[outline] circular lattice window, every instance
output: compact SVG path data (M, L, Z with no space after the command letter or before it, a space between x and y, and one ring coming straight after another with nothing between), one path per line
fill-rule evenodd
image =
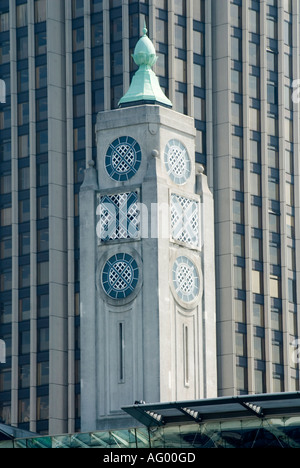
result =
M173 279L173 283L176 293L183 302L189 303L193 301L199 295L200 287L200 281L197 269L193 262L189 258L182 256L177 258L174 264L172 273Z
M136 260L128 254L124 253L119 253L112 257L105 263L102 274L102 286L106 294L113 299L125 299L133 292L137 285L139 277L139 269Z
M138 172L141 162L141 149L136 140L129 136L125 136L117 139L111 143L107 151L105 159L105 165L107 173L113 180L120 181L126 181L132 178Z
M190 176L191 172L191 162L187 150L183 144L179 140L171 139L166 146L164 154L164 160L166 169L169 176L173 182L179 185L183 185L187 181Z

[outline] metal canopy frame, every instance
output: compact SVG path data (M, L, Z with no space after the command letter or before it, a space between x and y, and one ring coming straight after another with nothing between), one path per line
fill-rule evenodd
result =
M243 395L231 397L223 397L212 399L176 402L149 404L137 404L121 408L127 413L146 427L160 427L169 424L187 424L193 422L198 423L215 420L217 421L247 417L252 417L261 419L265 417L291 415L300 415L300 392L295 392L291 393L284 393L253 395Z

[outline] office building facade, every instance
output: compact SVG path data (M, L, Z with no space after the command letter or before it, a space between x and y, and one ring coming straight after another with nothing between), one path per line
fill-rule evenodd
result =
M298 309L299 261L299 169L298 165L299 111L292 98L292 84L299 76L299 6L296 0L235 1L211 0L162 0L136 1L106 0L2 0L0 8L0 78L6 82L6 103L0 104L1 224L0 228L1 326L0 339L6 343L6 363L0 366L0 417L3 422L39 432L63 433L80 430L80 345L79 224L79 191L88 162L96 159L95 125L98 112L115 109L128 88L136 68L130 56L141 34L145 19L159 59L155 69L162 88L173 103L175 111L195 118L196 138L195 161L203 165L215 200L215 227L218 379L219 395L297 390L299 385L298 364L291 359L292 344L299 333Z

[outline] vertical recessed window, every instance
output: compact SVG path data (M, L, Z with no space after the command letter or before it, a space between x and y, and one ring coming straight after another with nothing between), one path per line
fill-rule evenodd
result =
M242 105L238 103L234 102L233 101L231 106L232 112L232 124L238 126L242 126Z
M74 85L79 84L84 82L85 71L84 62L82 61L78 62L73 63L73 83Z
M29 104L28 102L18 103L18 125L21 126L29 123Z
M45 65L41 65L36 67L36 88L39 89L43 88L47 86L47 66Z
M249 110L249 125L251 130L254 131L260 131L260 113L259 109L254 108L250 107Z
M118 325L119 343L119 383L124 382L124 347L125 349L124 342L124 325L123 323L119 323Z
M230 7L231 25L232 26L237 28L241 28L242 26L242 7L239 5L231 3Z
M260 16L258 11L250 9L249 12L249 30L250 32L255 34L259 34L260 30L259 22Z
M255 294L263 294L263 275L261 271L252 270L252 292Z
M85 96L84 94L80 94L78 95L74 95L73 98L73 108L74 118L80 117L84 116L85 112Z
M79 149L84 149L85 145L85 127L74 128L74 151L81 150Z
M279 201L279 182L277 179L270 177L269 176L268 185L268 193L269 199L277 201Z
M234 135L232 135L232 156L236 158L241 159L243 158L243 140L241 137Z
M274 213L269 213L269 228L270 232L278 233L279 235L280 231L280 216Z
M0 259L3 259L8 258L12 256L12 238L9 236L2 236L0 240Z
M232 60L241 61L242 57L241 42L241 41L239 38L235 37L231 37L231 56Z
M24 158L29 156L29 135L25 134L26 135L20 135L18 138L18 154L19 158Z
M158 43L167 44L168 42L168 23L162 19L156 18L156 40Z
M253 304L253 323L255 326L264 327L264 307L262 304L254 303Z
M285 45L292 46L293 42L292 33L292 23L285 21L284 22L284 41Z
M30 352L30 330L20 330L19 333L19 353L24 355L25 354L29 354Z
M8 291L12 289L12 270L9 268L3 269L0 275L0 286L2 291Z
M28 91L29 88L28 87L29 83L28 70L26 67L25 69L19 70L17 73L17 88L18 92L23 92Z
M47 362L41 362L37 363L37 384L38 386L47 385L49 384L49 362L45 361Z
M260 394L265 393L266 389L264 388L266 387L265 382L265 372L257 369L254 370L255 386L255 392L256 394Z
M242 191L243 189L243 171L239 168L233 167L232 170L232 189L236 191Z
M186 83L187 79L187 65L185 60L177 59L175 59L175 79L176 81Z
M0 194L7 194L11 192L11 175L8 171L7 173L2 173L4 174L0 176Z
M104 110L104 89L97 89L99 90L95 90L92 94L92 105L93 113L95 113L100 112Z
M83 50L84 46L84 28L73 29L73 52L80 51L78 50Z
M235 200L233 202L233 222L237 224L244 224L244 206L243 202L242 202Z
M272 343L272 358L273 364L282 364L283 359L282 350L282 342L278 340L273 338Z
M247 393L248 382L247 373L247 368L245 367L237 366L236 371L236 381L237 389L239 393Z
M288 54L284 54L284 75L287 77L291 78L293 75L293 60L292 55Z
M48 228L46 228L37 231L37 246L38 252L47 251L49 248L49 232Z
M49 349L49 328L47 327L43 328L39 328L37 331L37 351L39 352L48 351Z
M28 255L30 252L30 232L23 232L19 234L19 254L20 256L24 255Z
M275 19L269 18L267 20L267 37L270 39L276 40L278 35L278 29L277 22Z
M8 31L9 29L9 12L2 12L4 13L0 13L0 32Z
M30 285L30 265L21 265L19 268L19 287L22 288L29 287Z
M249 44L249 64L253 66L259 67L260 63L260 55L259 44L258 44L251 42Z
M28 199L23 200L19 201L19 221L20 223L27 222L30 220L30 200Z
M5 302L0 302L0 324L4 324L11 323L12 319L12 305L11 301L3 301Z
M122 74L123 70L123 56L122 51L111 52L111 74L114 75L118 75Z
M19 388L23 389L24 388L29 388L30 386L30 366L29 364L19 365Z
M49 216L48 207L48 196L46 195L37 198L37 213L38 219L44 219L48 217Z
M236 355L240 357L244 357L247 355L246 350L246 335L243 333L236 332L235 336L236 340Z
M92 0L92 13L97 13L101 11L102 11L103 4L103 0Z
M288 247L287 254L287 261L288 269L291 270L295 270L296 266L296 260L295 253L295 249L291 247Z
M290 303L296 303L297 301L297 300L296 281L292 278L289 278L288 281L288 298Z
M267 67L268 71L273 72L277 72L278 66L278 55L274 52L270 50L267 50Z
M49 418L49 396L47 395L43 396L41 396L37 397L37 421L46 420Z
M16 24L18 28L27 26L28 22L27 11L27 3L23 3L25 4L18 5L16 9Z
M184 354L183 358L184 368L184 384L185 386L189 386L189 359L189 333L188 326L184 325L183 328L183 348Z
M20 60L28 58L28 38L27 36L23 36L18 38L17 39L17 59Z
M25 168L20 168L18 172L18 181L19 187L18 185L19 190L26 190L30 188L30 168L28 167L23 167Z
M11 158L11 142L12 141L3 139L0 143L0 161L2 162L9 161Z
M237 300L237 298L234 302L235 320L236 322L241 323L245 323L246 321L246 305L245 301Z
M184 16L186 13L186 0L174 0L174 10L177 15L179 15Z
M35 23L38 23L46 21L46 0L35 0L34 7L35 19Z
M272 330L278 331L282 331L282 314L280 310L278 309L272 308L271 311L271 326Z
M1 41L0 50L0 65L6 63L8 63L10 59L10 45L9 41L3 41L5 40Z
M49 295L47 294L42 294L44 295L39 295L37 298L37 312L38 318L48 317L49 315Z
M268 151L268 161L269 167L278 169L279 167L279 154L277 150L273 148L269 148Z
M234 287L235 289L244 290L245 288L245 270L243 267L235 266L234 267Z
M274 275L270 275L270 296L274 298L281 298L281 281L279 277Z
M280 257L280 251L281 253L280 247L278 244L274 243L270 243L269 249L270 255L270 263L273 265L279 265L281 260Z
M10 205L6 205L8 206L2 206L0 209L0 226L8 226L12 224L12 209Z
M202 66L198 64L194 63L194 85L199 88L205 88L205 67ZM160 76L164 76L166 75L162 75Z
M255 99L259 99L260 97L260 79L258 76L250 75L249 78L249 94L251 98Z
M200 55L204 55L204 36L202 32L196 31L195 30L193 31L194 47L193 52L196 54Z
M92 78L93 80L97 80L102 79L104 75L103 56L99 56L92 58Z
M48 150L48 130L42 130L36 133L36 147L37 153L46 153Z
M261 196L261 175L257 173L251 171L250 178L251 194L255 196Z
M254 358L258 360L263 360L265 359L264 348L264 338L260 336L254 336L253 339L254 354Z
M252 240L252 259L256 261L260 261L261 262L263 260L262 255L262 239L253 237Z
M244 242L244 236L240 234L234 233L233 236L233 240L234 254L235 256L244 257L245 253Z
M35 34L35 52L36 56L44 54L48 53L47 52L47 38L46 31L41 31Z
M194 97L194 113L195 113L194 117L196 120L205 121L206 119L206 103L204 99L196 97Z
M38 285L48 284L49 282L49 262L42 262L38 263Z
M42 98L36 99L36 120L39 121L47 120L48 112L47 96Z
M19 299L19 320L20 322L25 321L30 319L30 298L22 298L24 299Z
M30 402L29 398L25 399L20 399L18 403L18 422L21 423L28 423L30 420Z
M72 0L72 17L75 18L82 16L83 16L84 12L84 0Z
M232 69L231 72L231 86L232 92L234 92L240 94L242 93L242 74L240 71Z
M92 25L92 47L97 47L102 46L103 42L103 23L101 22Z
M115 42L123 40L122 39L122 17L116 17L118 18L111 19L110 26L111 42Z
M40 187L48 185L48 163L47 162L43 163L37 164L37 186Z

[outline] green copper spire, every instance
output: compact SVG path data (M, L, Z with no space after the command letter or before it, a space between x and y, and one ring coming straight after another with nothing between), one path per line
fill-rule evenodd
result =
M144 34L138 42L135 48L134 53L132 56L139 69L134 76L128 92L123 96L119 102L119 107L127 107L138 104L147 103L157 103L168 107L172 107L171 101L166 97L161 88L157 77L153 71L152 68L155 64L158 58L153 44L147 35L147 29L145 23L143 31Z

